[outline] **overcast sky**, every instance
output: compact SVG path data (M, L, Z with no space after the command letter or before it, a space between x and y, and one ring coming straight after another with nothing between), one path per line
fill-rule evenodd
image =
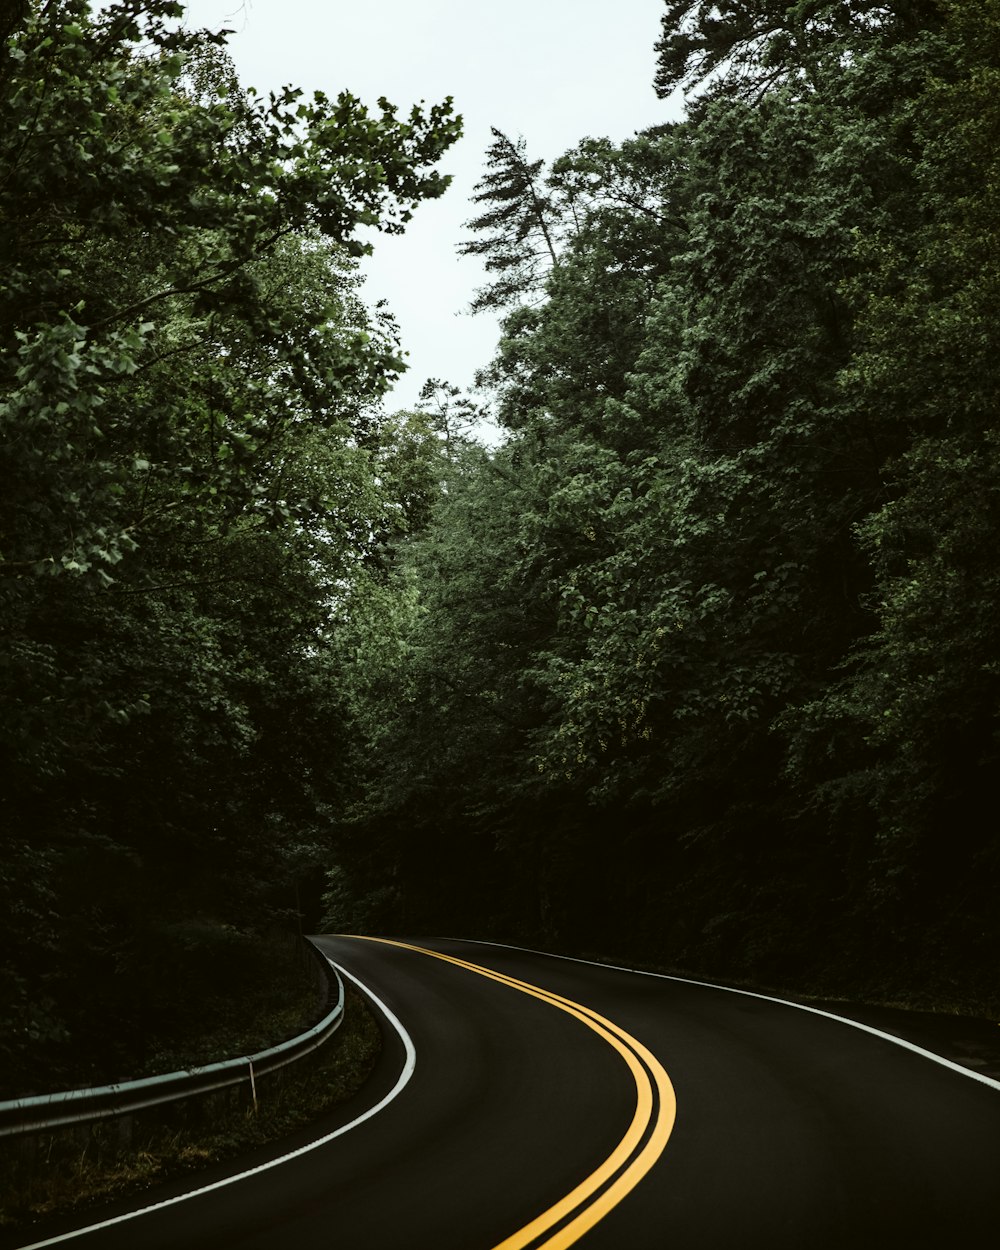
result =
M465 311L482 275L478 260L456 256L456 246L466 235L462 225L475 211L468 201L482 173L491 126L527 140L529 158L554 158L588 135L624 139L640 128L679 117L679 103L658 101L653 91L654 52L664 0L463 0L198 0L187 4L189 26L232 27L229 48L243 83L264 92L288 84L333 95L345 88L373 107L381 94L405 111L421 98L431 104L451 95L464 119L464 135L441 164L454 181L442 199L420 205L404 236L377 238L375 254L365 265L367 302L385 298L399 323L410 367L388 402L390 408L411 407L426 377L439 377L465 388L492 356L497 326L484 313L473 318Z

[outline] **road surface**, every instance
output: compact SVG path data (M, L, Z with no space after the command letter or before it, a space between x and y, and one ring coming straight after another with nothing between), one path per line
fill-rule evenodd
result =
M996 1245L1000 1236L1000 1085L978 1081L885 1038L793 1005L716 988L477 943L323 937L319 946L342 970L368 990L386 1041L376 1072L359 1095L312 1130L246 1159L86 1218L100 1225L83 1232L64 1221L13 1244L103 1250L283 1250L558 1250L578 1243L586 1250L843 1250ZM206 1192L172 1202L196 1185ZM129 1209L167 1202L136 1216Z

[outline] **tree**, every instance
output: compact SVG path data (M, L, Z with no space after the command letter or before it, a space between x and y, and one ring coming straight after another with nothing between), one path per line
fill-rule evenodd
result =
M522 290L519 304L506 315L497 357L481 376L496 392L498 420L512 431L537 426L607 431L608 399L621 398L641 344L643 315L658 280L662 278L683 238L680 207L684 194L682 133L669 127L640 135L617 148L605 140L588 140L556 161L543 181L553 218L551 237L559 240L558 265L550 271L542 291ZM483 233L482 247L496 243L496 225L484 218L468 224ZM622 433L626 441L634 438L635 430Z
M485 211L467 223L467 228L488 234L484 237L470 240L460 246L460 254L484 256L487 271L498 275L491 285L478 292L472 303L472 311L505 307L539 289L550 267L558 264L556 211L542 176L543 160L529 162L523 137L515 141L491 127L494 140L487 151L488 172L477 186L474 203L488 205Z
M860 347L844 376L847 387L866 398L898 440L883 468L883 496L857 526L858 539L873 570L871 634L859 643L838 680L803 712L799 725L797 773L813 770L838 825L847 825L862 808L871 837L865 851L874 867L868 888L899 925L916 910L939 947L962 942L973 964L996 934L986 893L996 869L997 841L977 815L990 804L996 767L997 645L994 604L997 593L996 420L999 379L992 338L1000 297L993 257L997 244L996 148L1000 118L995 102L997 10L992 4L971 15L958 6L948 8L945 28L928 41L920 90L895 101L886 123L905 137L914 217L906 232L887 220L858 246L868 268L863 289L858 288Z
M448 103L401 118L384 99L374 117L349 94L305 102L291 87L266 100L239 94L219 36L180 29L183 6L166 0L121 0L95 12L85 0L26 5L0 54L0 345L0 471L9 487L0 503L0 585L4 865L3 971L8 1072L32 1056L46 1085L59 1073L58 1042L72 1032L84 1052L93 1024L73 985L87 983L98 1012L111 996L122 1015L130 982L115 975L144 931L185 908L254 924L289 903L274 892L315 839L340 784L338 703L328 660L329 600L370 549L368 464L361 449L373 405L402 365L390 324L367 314L357 297L358 228L401 231L418 201L442 193L447 181L429 168L458 133Z
M468 250L492 259L499 278L479 303L506 309L497 356L481 375L509 437L497 453L442 458L422 443L426 505L372 596L352 605L360 641L349 681L353 719L368 760L344 834L330 901L336 915L388 928L451 927L609 949L693 968L865 995L992 983L997 838L975 813L987 806L997 763L996 219L997 9L918 4L667 4L659 88L698 87L686 120L617 145L589 138L547 168L496 134Z
M712 94L742 95L753 100L775 85L810 81L822 64L844 59L885 36L889 40L911 38L937 19L937 6L934 0L898 0L890 6L874 0L812 0L790 5L784 0L723 0L722 4L698 0L666 0L661 35L655 46L658 62L654 86L662 98L680 86L689 90L701 85Z

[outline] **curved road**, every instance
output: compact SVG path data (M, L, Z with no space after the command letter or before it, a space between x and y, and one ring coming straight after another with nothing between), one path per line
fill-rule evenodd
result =
M85 1232L54 1224L19 1245L68 1245L87 1250L327 1250L340 1245L379 1250L554 1250L579 1243L587 1250L798 1250L995 1245L1000 1231L1000 1085L981 1082L839 1020L749 995L490 945L452 941L405 943L324 936L318 943L340 968L367 988L383 1024L385 1047L375 1074L358 1096L310 1132L329 1140L312 1147L308 1133L238 1163L252 1174L228 1184L235 1163L197 1178L207 1191L127 1219L128 1207L89 1216L113 1221ZM152 1191L143 1202L167 1202L185 1187ZM298 1156L271 1167L270 1159L298 1148Z

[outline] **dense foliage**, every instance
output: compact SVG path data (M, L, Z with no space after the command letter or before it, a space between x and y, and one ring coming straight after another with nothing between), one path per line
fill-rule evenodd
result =
M989 801L1000 760L998 325L1000 318L1000 3L665 3L654 89L688 89L687 117L616 142L590 137L549 165L495 130L464 249L487 265L474 307L504 310L502 341L480 377L506 439L491 449L475 441L476 406L435 379L414 411L384 415L378 401L401 366L392 320L364 308L358 287L359 227L401 230L417 202L445 189L431 167L458 131L447 104L408 115L288 90L265 101L239 88L221 36L182 30L173 0L24 0L0 11L0 458L0 754L0 1060L14 1092L87 1077L67 1057L83 1055L103 1077L150 1062L144 1046L218 975L239 986L249 934L297 914L325 868L327 920L340 929L504 936L812 987L985 1002L1000 932L993 903L1000 853Z
M0 886L0 1060L12 1087L57 1085L65 1063L100 1056L105 1076L144 1062L143 1046L172 1013L195 1007L200 981L220 973L231 986L245 949L239 936L296 907L296 883L321 861L320 843L343 784L341 695L330 660L329 608L342 583L381 546L371 520L383 511L365 444L375 403L401 367L392 324L367 313L357 297L358 228L400 231L419 200L440 194L446 182L430 168L458 132L447 104L401 118L385 100L373 115L350 95L306 101L292 88L264 100L240 90L220 36L182 29L183 6L166 0L117 0L95 12L86 0L41 0L3 9L5 42L0 55L0 623L3 876Z
M693 89L686 119L617 144L589 137L546 169L523 142L495 132L465 251L484 257L490 279L475 306L507 308L499 353L483 374L509 437L496 451L428 442L438 500L395 547L392 567L352 605L358 644L346 667L361 777L327 900L335 924L455 929L592 945L729 973L881 990L986 986L999 932L992 902L1000 857L989 792L999 765L998 692L997 272L1000 6L934 3L694 4L669 2L658 47L657 90Z

